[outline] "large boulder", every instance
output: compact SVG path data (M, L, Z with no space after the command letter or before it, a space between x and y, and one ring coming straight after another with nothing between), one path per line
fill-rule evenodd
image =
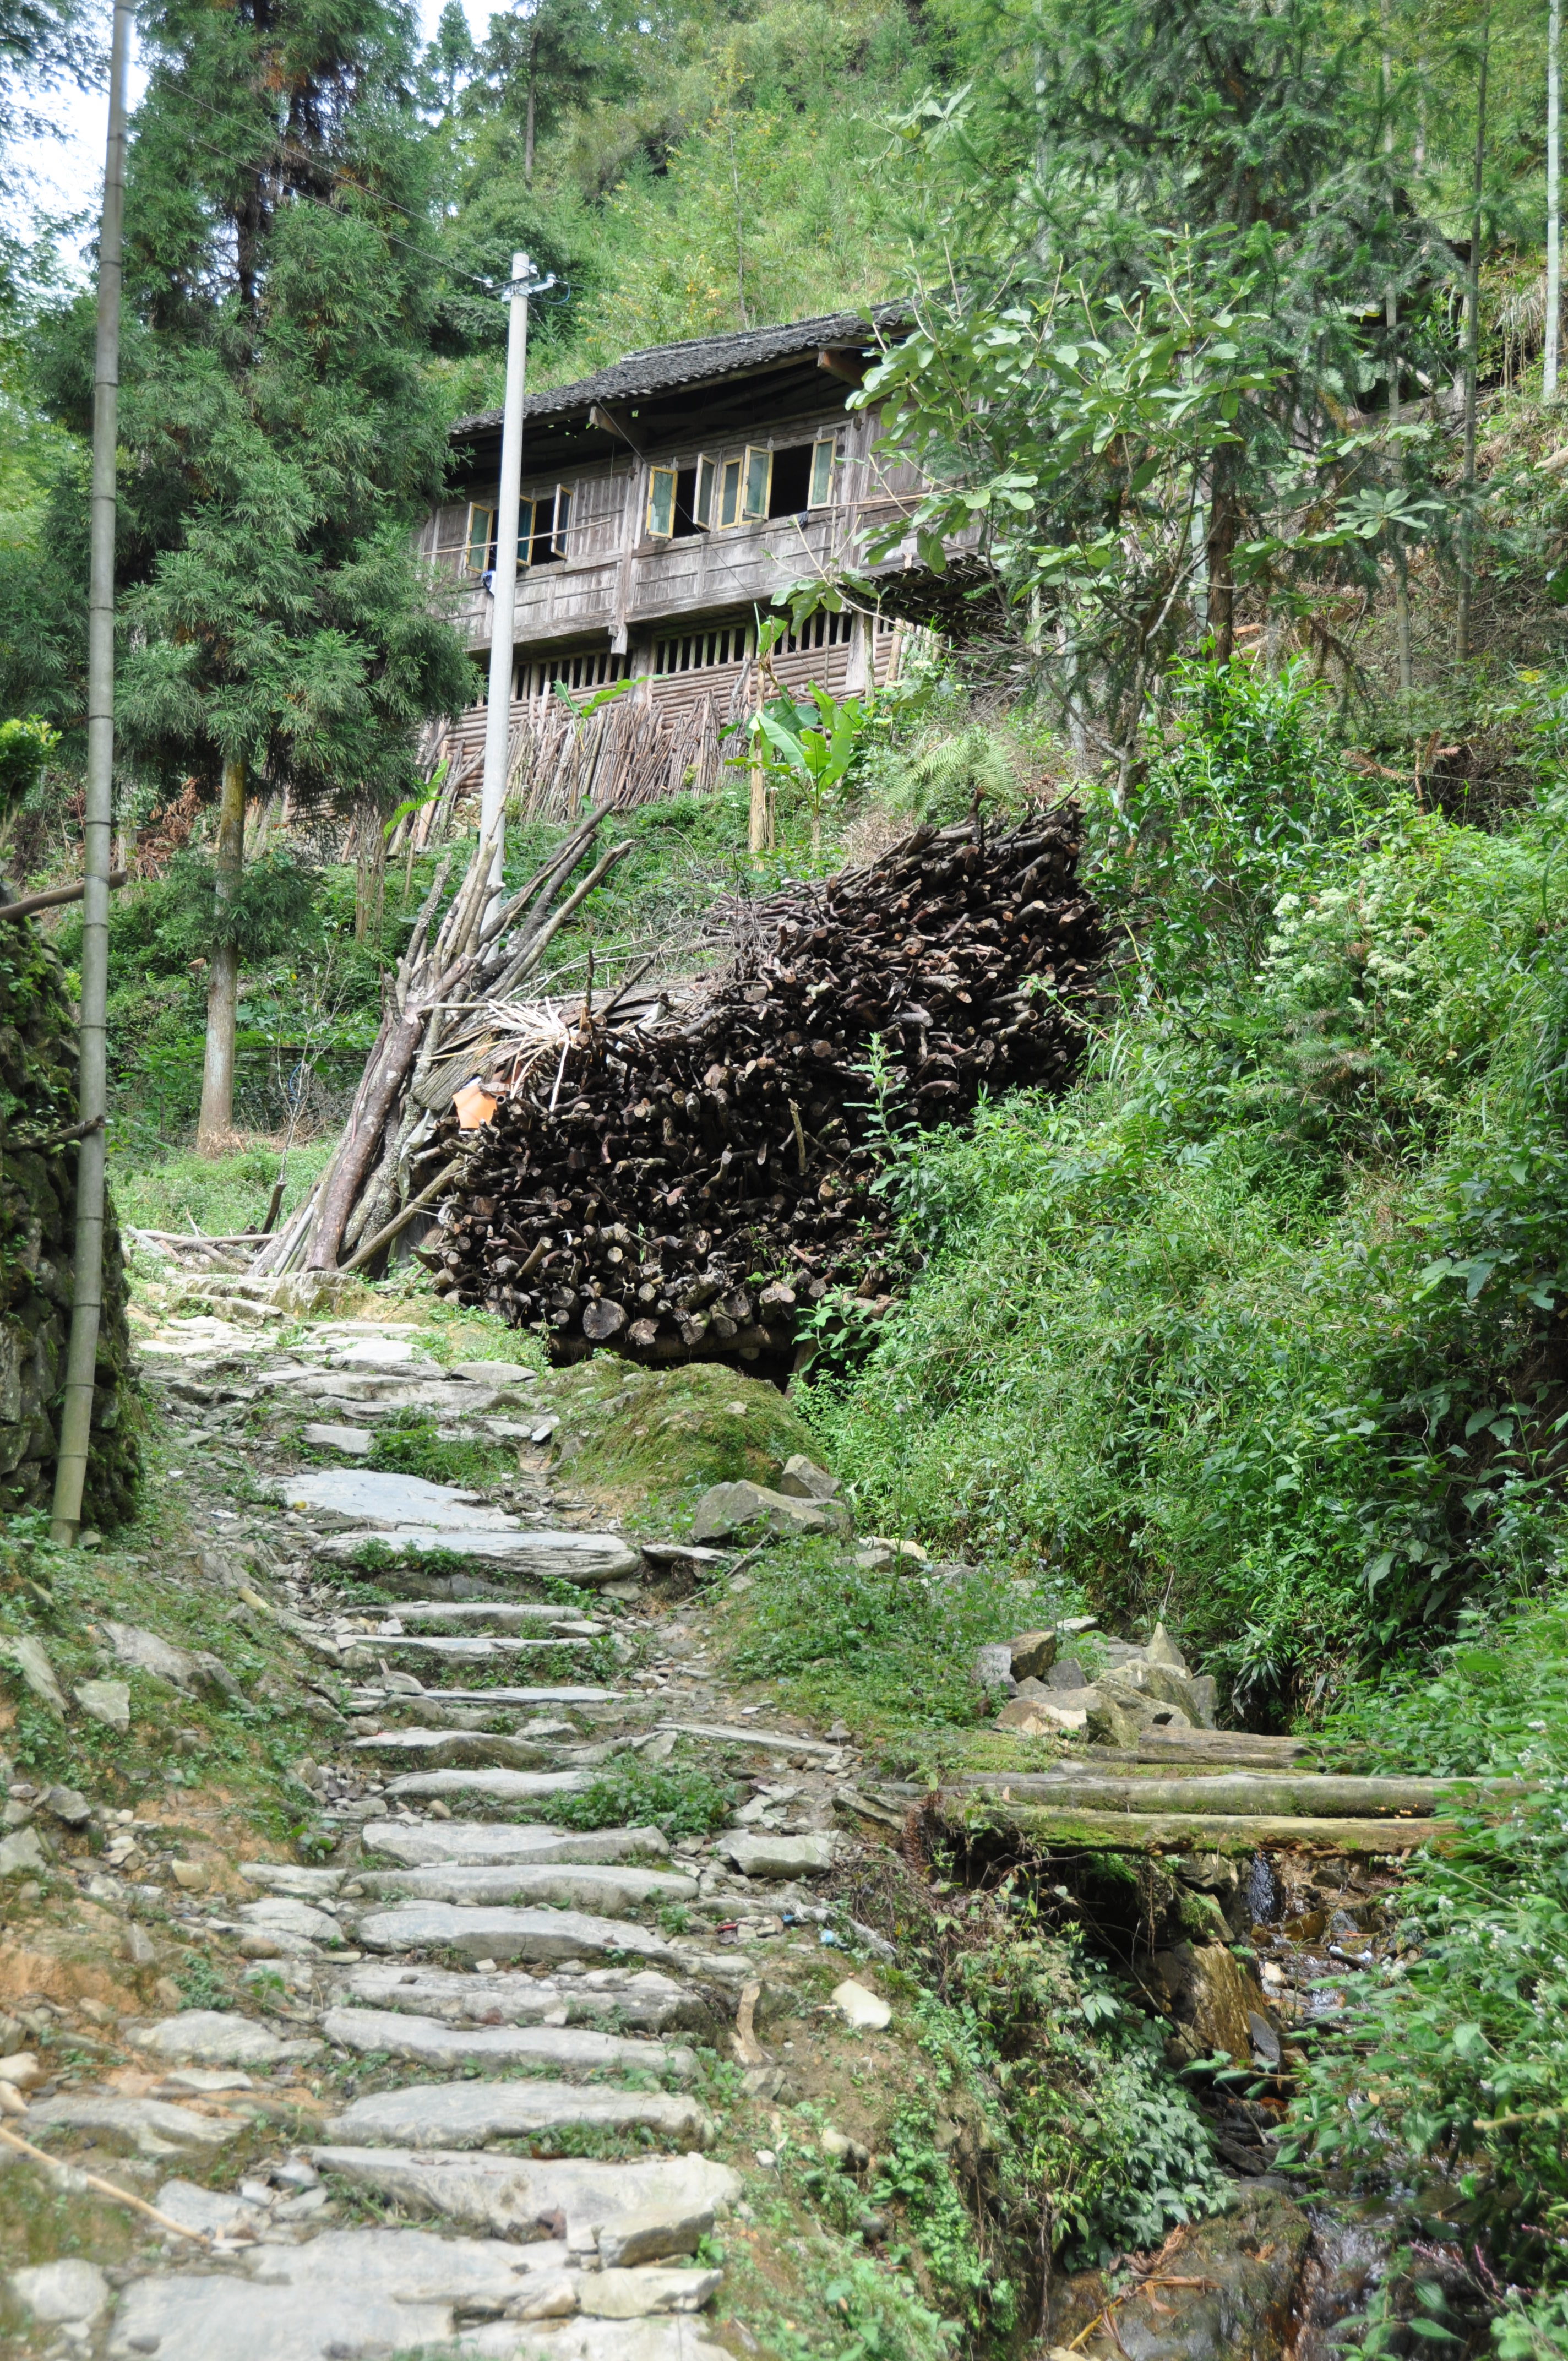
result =
M1084 2272L1058 2281L1050 2307L1048 2353L1070 2348L1080 2361L1280 2361L1290 2340L1301 2275L1312 2231L1306 2213L1277 2188L1254 2182L1238 2186L1213 2216L1174 2232L1146 2287L1112 2288L1101 2272Z
M747 1480L714 1485L697 1502L691 1537L698 1544L729 1538L757 1525L778 1534L848 1533L851 1521L842 1504L831 1499L793 1497Z

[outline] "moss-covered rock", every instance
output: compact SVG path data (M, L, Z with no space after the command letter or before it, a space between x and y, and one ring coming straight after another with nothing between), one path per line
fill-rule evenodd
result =
M0 1512L47 1505L52 1489L71 1301L77 1143L32 1148L75 1118L76 1032L59 961L30 922L0 925ZM92 1455L83 1507L84 1518L103 1528L118 1523L131 1514L139 1458L129 1405L126 1274L113 1205L106 1207L103 1312L98 1342Z
M771 1485L790 1455L816 1449L810 1433L778 1388L713 1362L645 1369L608 1352L553 1374L541 1389L543 1405L558 1415L560 1458L577 1482L610 1499L675 1510L717 1483L744 1479Z

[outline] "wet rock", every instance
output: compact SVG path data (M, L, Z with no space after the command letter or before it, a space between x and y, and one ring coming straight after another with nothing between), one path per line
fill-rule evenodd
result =
M1116 2306L1113 2327L1090 2328L1111 2294L1102 2273L1081 2273L1060 2283L1051 2310L1050 2340L1055 2350L1072 2345L1083 2361L1283 2361L1310 2232L1308 2216L1282 2192L1251 2182L1239 2186L1223 2213L1176 2233L1163 2248L1147 2293L1135 2292Z
M1250 2065L1253 2058L1252 2014L1266 2017L1266 2003L1259 1986L1223 1942L1184 1944L1154 1954L1153 1971L1156 1982L1170 2007L1176 2031L1173 2046L1188 2059L1227 2053L1237 2065Z

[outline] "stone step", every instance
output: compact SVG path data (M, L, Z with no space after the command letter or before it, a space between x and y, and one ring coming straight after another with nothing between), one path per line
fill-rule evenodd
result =
M606 2161L587 2158L533 2159L498 2155L334 2145L313 2147L310 2160L321 2170L389 2199L412 2212L492 2229L503 2237L536 2233L542 2223L564 2217L567 2246L577 2246L609 2222L657 2208L677 2213L724 2212L740 2199L744 2186L737 2172L698 2153Z
M1234 1854L1277 1848L1321 1847L1333 1852L1378 1856L1410 1850L1452 1833L1442 1821L1427 1818L1345 1818L1284 1815L1189 1814L1073 1809L987 1798L982 1806L972 1796L950 1799L970 1815L981 1808L987 1825L1004 1826L1040 1845L1126 1852L1213 1851Z
M523 1771L539 1769L558 1756L559 1748L498 1732L467 1731L417 1727L401 1730L386 1730L364 1736L351 1742L355 1754L418 1762L435 1770L462 1766ZM540 1701L541 1693L535 1693L529 1701Z
M502 1806L537 1803L554 1795L582 1791L589 1784L590 1773L580 1771L544 1773L494 1766L445 1767L402 1774L388 1783L385 1792L387 1800L419 1800L461 1798L466 1803L485 1801Z
M656 1828L611 1828L589 1831L567 1830L539 1823L504 1823L456 1820L411 1822L381 1820L367 1822L359 1831L362 1850L383 1856L408 1869L429 1865L472 1866L506 1863L622 1862L641 1859L666 1861L670 1854L669 1839Z
M435 1665L499 1663L526 1663L530 1654L560 1648L578 1648L590 1643L584 1637L521 1638L510 1635L437 1635L415 1634L401 1636L360 1635L339 1643L345 1670L355 1671L363 1658L378 1661L384 1656Z
M213 2116L177 2103L103 2092L53 2095L32 2103L20 2125L27 2138L42 2145L50 2132L82 2132L135 2147L141 2154L155 2157L221 2147L249 2127L249 2118L239 2114Z
M440 1587L417 1564L422 1557L436 1552L460 1556L477 1570L534 1580L562 1579L587 1591L636 1576L641 1572L641 1554L616 1536L569 1530L543 1532L510 1530L504 1526L455 1528L411 1523L391 1529L369 1525L316 1537L312 1543L313 1556L327 1565L355 1566L367 1544L378 1543L411 1562L425 1598ZM378 1587L392 1587L386 1572L378 1568L374 1576Z
M466 2080L405 2086L358 2097L325 2125L330 2140L348 2146L386 2146L457 2149L478 2148L499 2140L590 2130L626 2132L647 2129L666 2139L702 2148L712 2138L713 2124L697 2100L685 2095L609 2086L581 2086L531 2080L499 2081Z
M433 1968L410 1968L392 1961L367 1960L353 1966L336 1991L337 2003L384 2011L408 2011L452 2024L590 2023L602 2020L653 2033L683 2026L713 2030L713 2012L704 1993L654 1969L600 1968L560 1977L497 1971L484 1976Z
M434 1901L408 1902L361 1918L355 1932L357 1943L373 1951L406 1953L451 1950L470 1960L549 1962L570 1959L604 1959L624 1954L678 1967L682 1958L668 1940L628 1920L598 1916L566 1909L467 1906Z
M361 2054L380 2052L444 2070L535 2063L565 2074L630 2069L690 2080L696 2070L695 2053L688 2048L647 2038L629 2038L598 2030L560 2026L453 2025L397 2011L335 2006L321 2021L327 2040Z
M536 2322L527 2315L568 2277L572 2291L588 2274L567 2272L569 2256L563 2241L526 2243L442 2236L422 2229L328 2229L302 2245L270 2243L236 2255L225 2271L203 2268L137 2278L126 2289L105 2348L110 2361L325 2361L356 2356L481 2351L505 2361L529 2361L548 2352L572 2361L724 2361L688 2318ZM481 2333L493 2341L476 2348L469 2331L455 2347L461 2320L507 2311L521 2317L493 2322Z
M365 1873L354 1882L376 1898L422 1900L483 1907L510 1903L572 1911L596 1911L603 1916L620 1918L666 1904L685 1904L696 1900L699 1887L696 1876L629 1865L516 1862L486 1866L434 1865Z
M267 2069L320 2052L321 2043L313 2037L280 2033L265 2023L236 2012L192 2009L147 2026L128 2028L127 2038L159 2060L181 2065L242 2068L253 2066Z
M1444 1796L1453 1792L1453 1782L1438 1779L1220 1771L1181 1777L1113 1777L1066 1769L1038 1773L969 1773L954 1783L959 1789L998 1794L1005 1786L1012 1799L1063 1807L1138 1813L1178 1812L1366 1817L1404 1815L1431 1815Z
M543 1626L581 1636L599 1636L611 1627L548 1603L486 1600L417 1600L397 1606L396 1620L401 1626L453 1624L464 1630L473 1629L501 1632L534 1631Z
M306 1513L322 1521L380 1533L384 1542L402 1527L447 1531L517 1533L518 1518L471 1491L403 1474L349 1467L307 1469L272 1479L265 1488L297 1513Z

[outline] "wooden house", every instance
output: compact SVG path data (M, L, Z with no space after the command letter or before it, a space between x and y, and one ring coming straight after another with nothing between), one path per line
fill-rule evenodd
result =
M512 791L536 803L566 762L580 793L584 735L554 685L578 697L624 678L637 682L600 716L593 741L634 794L710 784L722 756L721 726L747 709L756 695L756 626L782 586L850 566L863 571L871 530L908 513L922 486L915 471L878 457L879 416L846 406L900 315L887 311L871 319L850 313L647 349L587 379L527 397L513 642ZM502 419L499 412L466 418L453 427L449 496L422 529L421 553L458 585L456 620L476 663L476 703L440 740L454 781L476 775L481 760L494 606L488 581L495 553ZM785 687L816 681L839 696L883 683L895 661L903 627L891 612L817 614L773 655L773 672ZM912 537L871 571L899 576L914 565Z

